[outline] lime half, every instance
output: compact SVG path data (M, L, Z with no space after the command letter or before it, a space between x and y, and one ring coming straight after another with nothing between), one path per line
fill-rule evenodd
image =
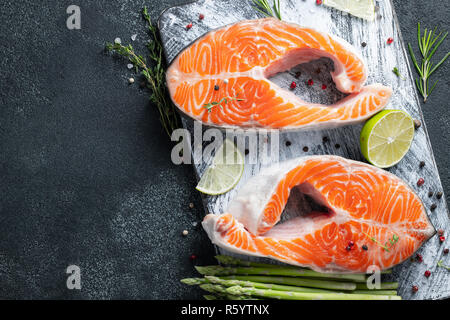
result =
M373 0L323 0L324 5L346 12L358 17L371 21L373 21L375 17L375 8Z
M234 143L227 139L226 139L222 145L217 151L212 162L211 166L207 168L200 180L196 188L200 192L210 195L219 195L227 192L236 186L240 179L244 170L244 157L235 145Z
M414 135L414 124L413 120L409 114L400 110L383 110L367 121L362 130L360 136L360 142L361 150L365 158L372 164L378 167L383 168L391 167L396 164L405 156L411 145Z

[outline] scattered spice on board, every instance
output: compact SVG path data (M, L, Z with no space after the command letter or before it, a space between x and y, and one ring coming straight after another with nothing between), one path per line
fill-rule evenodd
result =
M187 236L188 235L188 231L187 230L183 230L182 234L183 236Z
M326 84L322 84L322 90L323 90L327 89L327 85Z
M419 166L421 168L423 168L425 165L425 161L420 161Z
M193 24L192 23L188 23L190 24L186 25L186 29L188 30L192 28Z
M290 85L291 90L292 89L295 89L297 85L296 82L292 81Z
M192 208L190 209L194 208L194 203L190 202L192 203L189 203L189 208Z
M431 272L428 270L426 270L424 274L424 276L428 278L429 276L430 278Z
M304 148L303 146L303 151L306 152L308 152L309 149L306 145Z
M416 254L416 258L417 262L423 262L423 256L420 254Z
M199 14L199 20L203 20L204 18L204 14Z
M291 142L290 141L286 141L286 146L290 146L291 144Z
M431 211L434 211L437 207L437 205L433 203L430 208Z
M447 248L445 248L443 252L445 255L449 253L449 249Z
M335 148L338 149L340 148L340 144L335 144Z
M307 85L312 86L314 83L315 82L311 79L310 78L307 82Z
M438 199L441 199L443 194L442 192L438 192L436 195L437 200Z
M419 178L417 182L417 186L422 186L425 182L423 178Z
M439 229L438 231L438 235L441 236L445 235L444 234L444 230L443 229Z
M394 40L392 37L389 37L387 40L387 44L392 44Z
M440 236L439 239L439 240L442 244L445 240L445 236Z
M367 43L366 42L362 42L361 45L362 47L366 47L367 45Z
M412 291L415 292L417 292L419 290L418 286L414 285L412 287Z
M432 198L431 197L433 196L433 192L431 191L428 192L428 197Z
M322 139L323 143L329 142L328 141L328 137L326 136L325 135Z

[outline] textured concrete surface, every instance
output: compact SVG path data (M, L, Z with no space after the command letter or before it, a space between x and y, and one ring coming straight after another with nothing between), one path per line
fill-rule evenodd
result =
M130 35L137 33L137 39L133 44L144 54L145 28L139 12L146 4L155 20L165 7L191 1L86 1L27 1L5 1L1 3L0 16L3 23L0 33L1 58L0 67L0 298L123 299L184 299L200 297L201 291L179 284L179 279L195 274L189 256L197 253L199 265L211 262L214 251L200 226L192 226L204 216L200 196L194 191L195 179L191 166L174 166L170 160L171 144L161 129L156 111L148 101L147 94L137 84L129 86L126 79L132 75L123 61L106 56L103 51L104 42L120 37L124 43L131 42ZM448 103L450 61L433 76L439 82L428 102L422 106L447 199L450 194L449 154L450 114ZM420 20L427 26L449 30L450 3L442 1L430 5L424 1L407 1L394 0L404 38L415 46L416 22ZM82 290L67 290L65 269L72 264L81 266ZM81 7L81 30L67 30L66 25L66 7L74 3ZM437 54L441 57L450 47L448 39ZM191 231L187 237L180 236L183 229ZM196 205L193 209L188 208L191 201Z

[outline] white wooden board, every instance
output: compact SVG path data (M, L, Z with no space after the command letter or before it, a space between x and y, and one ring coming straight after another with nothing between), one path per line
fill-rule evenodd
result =
M317 5L311 0L281 0L281 12L283 20L310 27L333 34L346 40L359 50L366 62L369 71L368 84L377 82L392 87L394 91L387 109L402 109L408 112L412 117L421 121L422 125L417 131L411 148L407 155L400 163L388 170L407 182L420 196L436 229L446 229L447 241L440 245L438 236L434 236L418 251L424 258L422 263L407 261L396 267L390 277L400 283L399 293L405 299L439 299L450 297L450 272L442 268L437 268L437 262L441 259L450 266L450 255L443 255L443 249L450 246L449 236L450 225L447 206L444 195L441 199L427 197L430 190L434 192L443 191L414 85L413 78L393 6L390 0L378 1L376 21L368 22L333 9ZM201 0L189 4L170 8L163 12L159 21L159 27L165 49L166 57L169 63L187 46L200 36L209 31L240 20L260 18L261 16L251 5L251 0ZM333 154L360 161L364 161L359 148L359 135L362 125L357 125L332 129L316 131L279 133L280 150L279 161L306 155ZM273 80L287 89L296 71L302 71L295 93L307 101L332 103L341 98L342 94L335 89L328 71L333 67L329 61L323 59L299 66L294 72L277 75ZM204 202L207 213L221 214L241 186L253 175L258 173L262 165L260 161L255 164L246 164L244 175L235 189L221 196L212 197L204 196ZM194 165L197 176L201 176L205 168L210 164L210 159L205 159L200 163ZM193 120L182 117L183 126L193 133ZM391 70L396 66L405 79L398 78ZM424 186L418 187L416 183L421 176L426 180ZM305 83L311 77L316 85L307 88ZM393 37L395 41L391 45L386 44L387 37ZM428 278L424 277L424 270L430 270L433 274ZM412 284L420 287L417 293L411 291ZM419 161L425 161L425 168L419 169ZM192 21L193 27L187 31L185 26ZM434 211L429 210L433 202L438 206ZM321 90L321 83L327 84L328 90ZM261 144L270 147L271 139ZM202 21L198 19L200 12L205 17ZM366 47L362 47L362 42L368 43ZM324 142L322 137L327 137L328 141ZM267 162L277 161L276 157ZM308 151L304 151L304 146L308 147ZM320 73L315 72L319 67Z

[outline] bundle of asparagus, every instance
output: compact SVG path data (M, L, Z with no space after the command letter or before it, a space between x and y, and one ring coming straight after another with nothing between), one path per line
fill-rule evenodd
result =
M182 279L181 282L188 285L198 285L210 294L203 296L208 300L220 299L235 300L274 299L293 300L400 300L396 290L398 286L398 282L382 282L377 289L368 289L367 284L367 274L351 274L321 273L308 269L285 265L277 265L246 261L225 255L220 255L215 257L221 265L205 266L195 266L196 270L205 277L201 278L190 278ZM389 273L388 270L382 273Z

